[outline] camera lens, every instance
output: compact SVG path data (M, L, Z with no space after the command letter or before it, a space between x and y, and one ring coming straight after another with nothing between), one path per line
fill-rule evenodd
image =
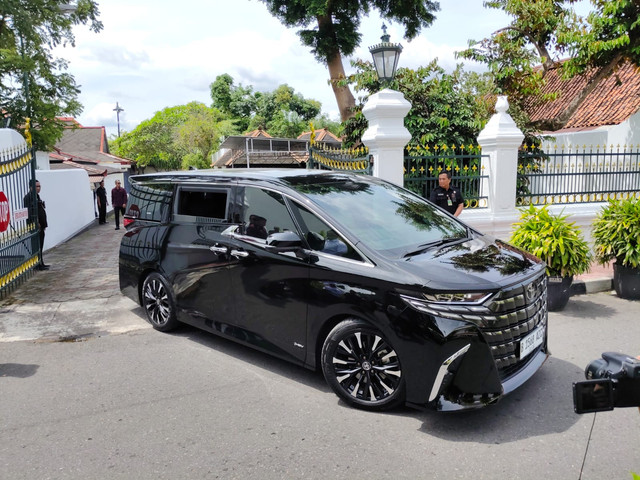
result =
M604 378L608 377L610 372L607 371L608 363L605 359L596 359L591 362L585 369L585 377L588 379L597 379Z

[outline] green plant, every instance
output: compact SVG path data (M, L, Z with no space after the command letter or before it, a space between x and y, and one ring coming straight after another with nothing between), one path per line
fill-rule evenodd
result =
M592 234L594 241L596 259L603 264L615 259L617 264L627 267L636 268L640 267L640 198L630 198L625 200L611 200L597 216L593 223Z
M575 226L575 222L567 222L568 215L553 215L548 210L548 206L537 209L532 204L527 208L521 209L520 221L515 224L517 228L512 235L510 241L513 245L517 246L542 259L547 265L547 275L564 277L582 274L589 270L592 257L588 243L585 241L579 228Z

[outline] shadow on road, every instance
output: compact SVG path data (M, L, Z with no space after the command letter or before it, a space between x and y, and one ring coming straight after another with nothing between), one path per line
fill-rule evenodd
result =
M421 431L428 435L448 440L458 440L464 437L466 441L492 444L501 444L552 433L564 432L577 422L580 417L573 412L572 383L583 379L583 368L563 360L550 357L537 374L519 389L504 398L496 404L481 409L455 413L424 411L402 408L390 412L374 413L370 415L395 415L408 416L422 422ZM320 372L314 372L235 342L184 324L172 334L188 339L259 368L311 387L325 394L333 394ZM351 408L336 397L336 407Z
M35 375L40 365L30 364L25 364L7 363L5 364L0 364L0 377L7 377L26 378Z
M250 364L255 367L259 368L314 388L325 393L333 393L326 383L321 372L315 372L244 345L235 342L215 334L204 331L189 325L184 324L170 334L187 338L202 345Z
M562 310L561 314L566 317L584 319L605 319L614 317L618 312L610 306L599 303L589 300L587 298L572 297L569 302L566 308ZM549 315L555 315L553 312Z

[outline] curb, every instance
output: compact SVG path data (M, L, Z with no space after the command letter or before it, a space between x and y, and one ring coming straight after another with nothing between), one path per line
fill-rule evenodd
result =
M599 278L595 278L586 280L574 280L570 288L570 296L594 293L610 291L614 289L613 284L613 279L609 277L603 277Z

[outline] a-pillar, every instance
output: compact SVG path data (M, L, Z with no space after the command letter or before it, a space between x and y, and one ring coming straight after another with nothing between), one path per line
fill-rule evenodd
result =
M496 105L496 112L479 135L477 140L482 149L483 174L488 176L483 185L483 189L488 195L489 212L494 221L502 219L515 218L518 214L516 207L516 194L518 155L518 149L524 139L524 135L507 112L509 106L506 96L499 96Z
M373 159L373 176L384 179L402 187L404 183L404 148L411 138L409 131L404 127L404 119L412 105L405 99L402 93L388 89L384 89L369 97L362 111L369 123L369 127L362 136L363 143L369 148L369 152Z

